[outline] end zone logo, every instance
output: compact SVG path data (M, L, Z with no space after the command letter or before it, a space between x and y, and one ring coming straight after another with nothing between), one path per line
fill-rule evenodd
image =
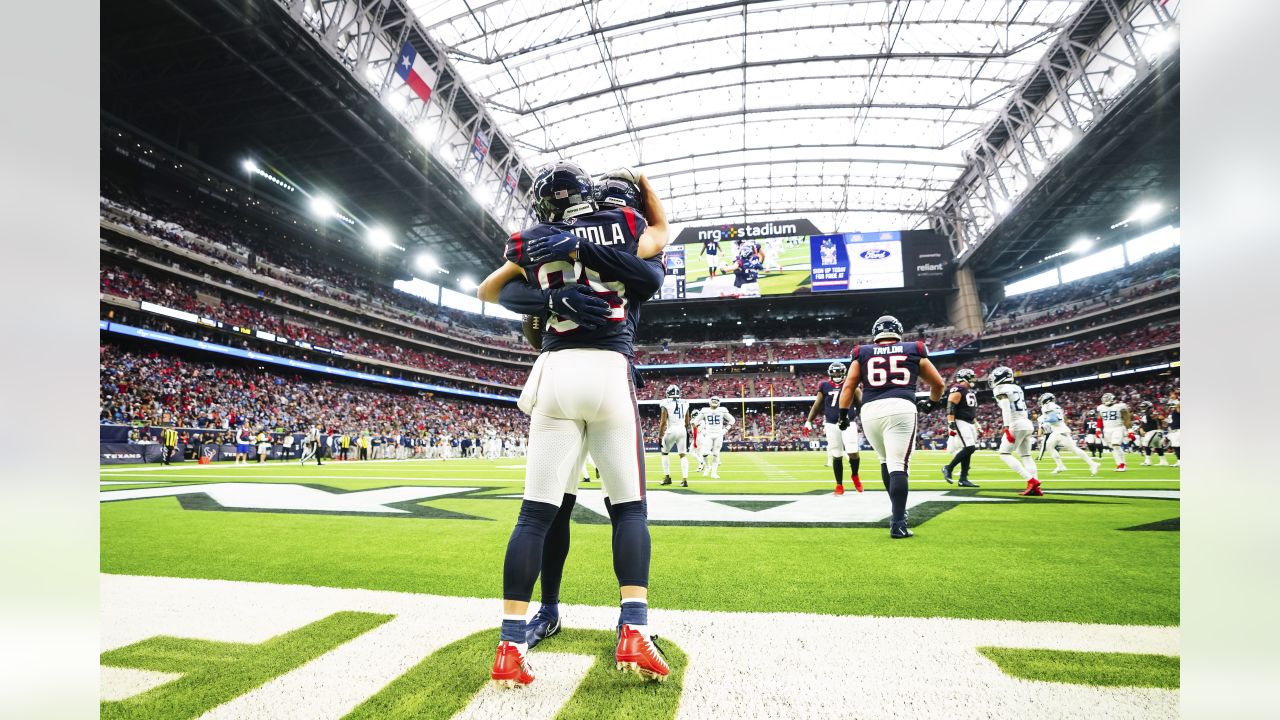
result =
M863 259L872 260L876 260L888 258L891 254L888 250L880 248L876 248L861 252L860 255Z

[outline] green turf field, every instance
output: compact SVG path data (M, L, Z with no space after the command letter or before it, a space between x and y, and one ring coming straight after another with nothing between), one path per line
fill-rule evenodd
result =
M788 238L783 242L780 262L785 270L759 273L761 295L791 294L800 288L808 285L810 277L810 251L806 237L793 244L787 243ZM708 256L701 254L703 247L701 243L686 244L686 286L690 297L700 297L704 286L710 278ZM722 264L733 260L734 245L732 241L721 241L719 245L720 251L716 258ZM725 273L721 273L732 278L732 272Z
M706 610L810 618L804 623L863 623L879 617L920 623L926 636L941 621L940 644L985 627L964 652L1002 682L1023 678L1084 687L1117 705L1115 716L1163 716L1124 705L1138 686L1145 703L1177 691L1164 657L1177 656L1179 531L1178 468L1140 466L1132 455L1129 473L1091 476L1073 457L1063 475L1049 475L1050 462L1040 463L1046 497L1020 498L1022 484L991 451L977 454L971 476L982 488L962 491L943 482L938 471L947 454L923 451L913 456L911 523L917 537L893 542L887 534L888 500L877 477L864 471L868 492L835 497L822 453L798 453L724 453L718 481L693 473L689 490L661 488L658 456L648 458L649 496L653 552L650 595L654 615L690 625L669 637L691 663L681 702L699 703L699 657L713 630L700 624ZM496 627L504 549L519 508L524 459L310 464L112 467L101 473L101 564L104 574L252 582L234 587L315 586L351 599L369 590L476 599ZM617 591L598 481L582 486L562 592L563 602L592 607L601 622L583 629L607 630ZM295 631L340 611L395 614L394 610L353 600L331 605L280 630ZM385 704L421 705L421 694L389 697L360 698L358 718ZM1095 627L1117 634L1114 642L1059 637L1055 628ZM162 695L138 706L204 708L208 700ZM559 711L590 715L592 681ZM127 701L104 704L113 717L131 717ZM263 671L260 663L236 676L241 684ZM461 623L452 643L484 628L483 622L465 633ZM1145 641L1136 642L1116 625L1133 627ZM472 695L448 700L456 710ZM202 641L229 641L211 631Z

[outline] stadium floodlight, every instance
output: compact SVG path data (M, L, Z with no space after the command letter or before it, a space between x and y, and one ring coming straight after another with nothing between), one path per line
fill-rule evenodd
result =
M434 256L429 253L423 252L416 257L415 262L417 268L424 273L436 272L440 269Z
M1154 202L1142 202L1130 214L1128 217L1110 227L1113 229L1135 222L1145 223L1151 221L1159 215L1163 208L1161 204Z
M387 105L396 113L400 113L404 111L407 106L407 100L404 95L397 92L391 92L387 98Z
M259 172L259 169L255 161L251 159L245 159L242 163L242 167L245 172L252 174Z
M473 291L479 286L471 276L464 276L459 279L459 286L465 291Z
M393 245L393 240L390 232L386 229L380 226L375 226L368 229L366 233L366 238L368 242L376 248L381 249Z
M310 208L312 213L317 217L321 219L326 219L336 214L336 208L332 201L326 196L320 194L311 197L310 202Z
M1070 246L1069 251L1077 254L1086 252L1093 247L1093 240L1088 238L1083 237L1078 239Z
M1007 214L1011 207L1011 204L1009 200L1003 197L995 196L993 202L993 206L996 211L1001 214Z

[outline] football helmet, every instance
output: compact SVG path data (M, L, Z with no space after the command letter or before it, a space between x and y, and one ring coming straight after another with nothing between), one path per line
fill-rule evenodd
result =
M1101 398L1102 405L1110 405L1114 403L1116 399L1113 393L1108 392L1103 394Z
M596 208L593 202L593 183L591 177L576 163L560 161L548 165L539 170L533 181L534 210L539 222L555 222L579 215L593 212Z
M894 317L889 315L884 315L877 319L873 325L872 332L873 341L877 342L883 339L901 340L904 331L902 323Z
M719 407L721 401L718 396L714 396L709 399L710 408L715 408Z
M678 386L673 383L666 388L665 395L668 398L678 398L680 395L680 390Z
M1039 397L1038 401L1040 405L1055 402L1056 398L1052 393L1044 393Z
M989 378L989 384L993 387L1014 381L1014 373L1012 369L1006 366L999 366L991 371Z
M843 379L846 375L847 367L841 362L837 361L830 364L827 370L827 374L832 380Z
M1153 405L1150 401L1143 401L1139 402L1138 407L1139 411L1144 413L1148 412L1152 409Z
M629 207L644 213L643 196L638 185L638 174L630 168L623 167L611 171L601 176L596 180L593 198L598 206Z
M958 370L957 370L954 377L956 382L963 382L972 385L976 377L976 373L971 369L963 368Z

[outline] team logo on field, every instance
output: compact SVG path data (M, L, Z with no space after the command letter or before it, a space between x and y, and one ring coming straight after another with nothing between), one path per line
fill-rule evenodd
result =
M310 484L220 482L212 483L100 492L100 502L112 502L163 497L176 497L184 509L198 510L296 513L446 519L487 519L423 505L423 501L475 492L478 488L403 486L355 491L348 491Z

